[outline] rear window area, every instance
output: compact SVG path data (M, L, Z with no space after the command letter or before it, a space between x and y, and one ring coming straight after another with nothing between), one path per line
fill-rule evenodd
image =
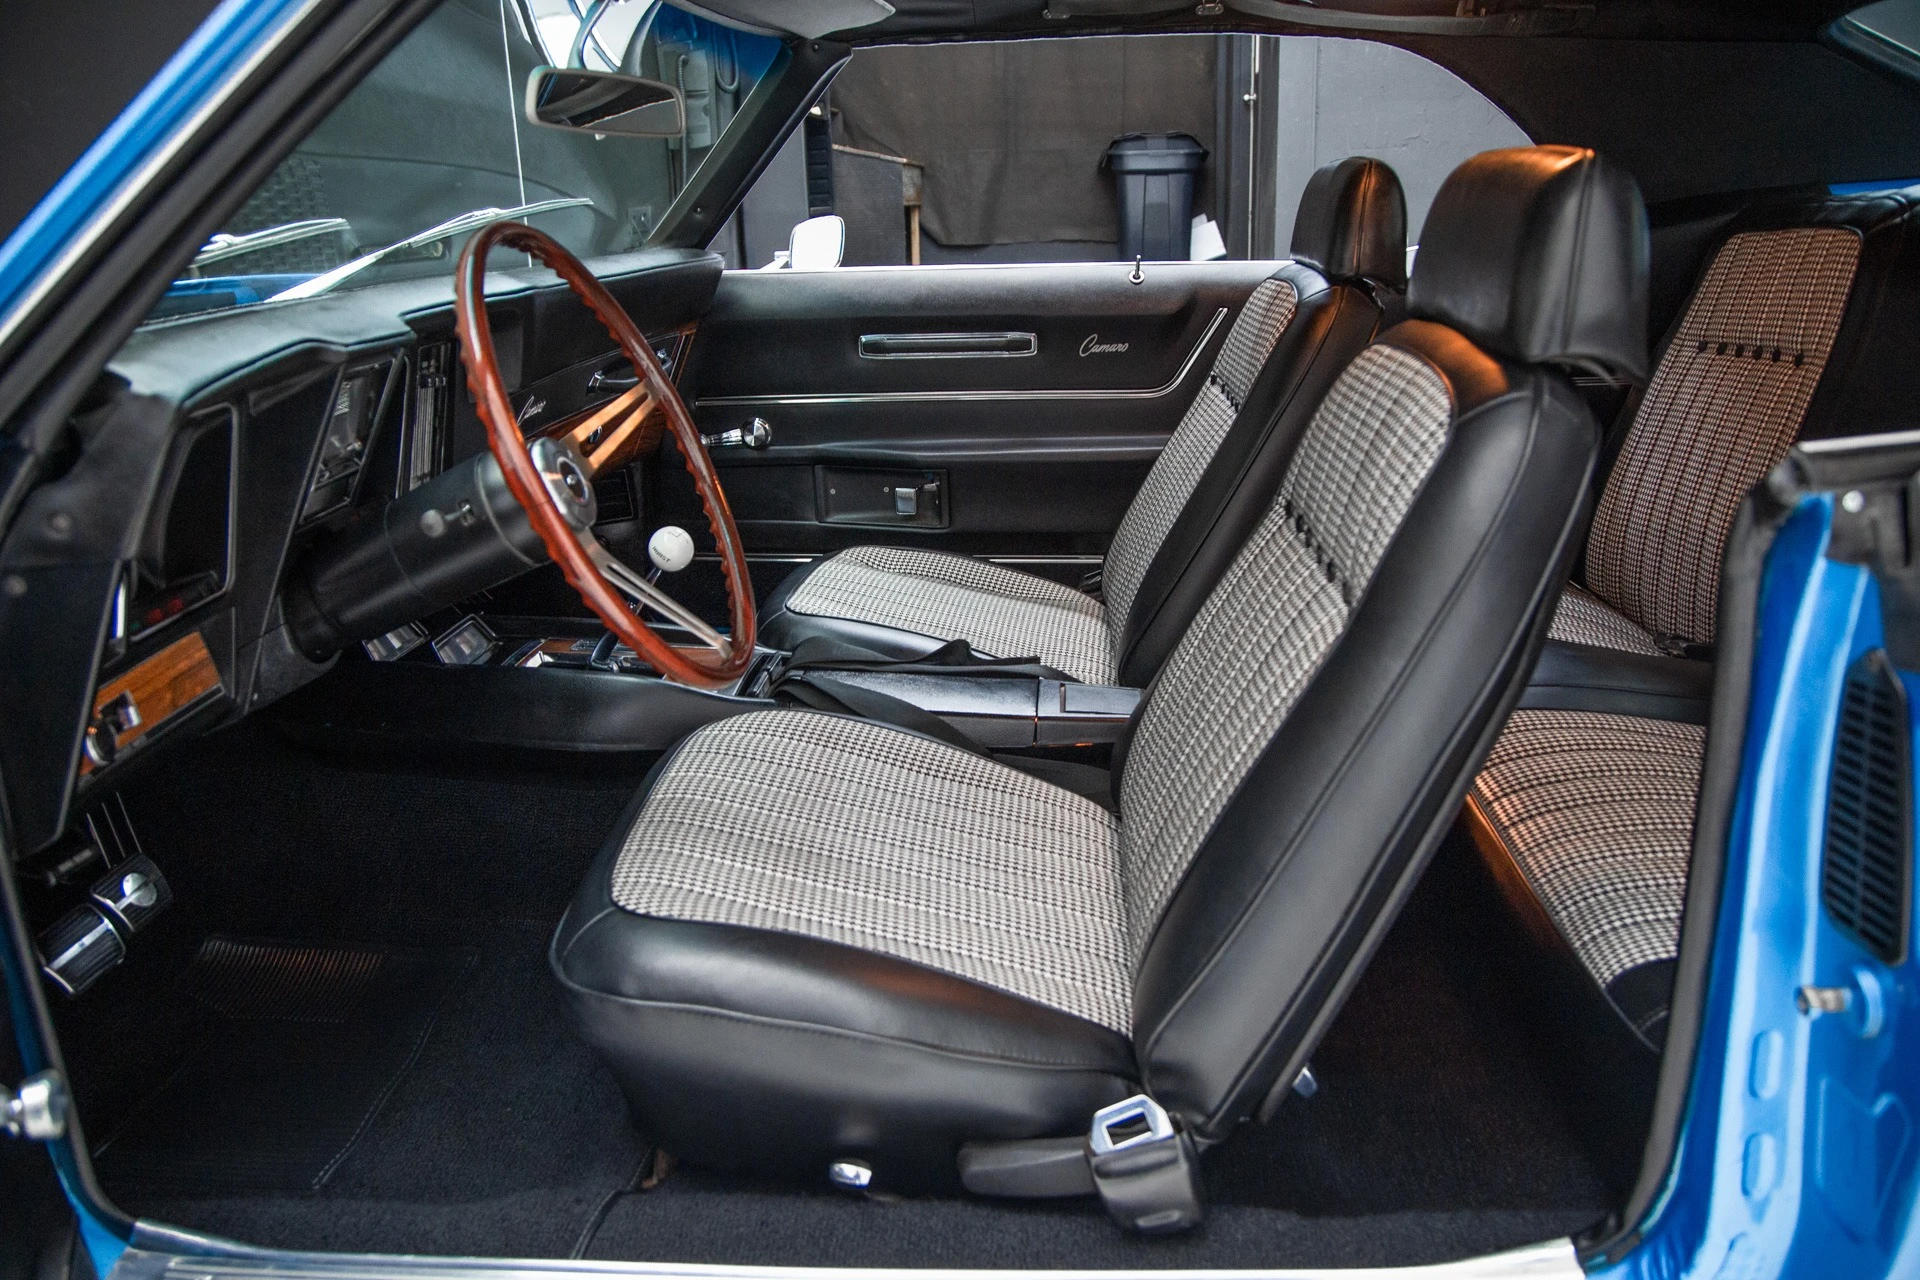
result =
M846 265L1113 260L1121 255L1116 176L1105 156L1119 137L1186 137L1205 154L1192 183L1188 239L1150 257L1285 258L1298 199L1315 168L1351 155L1370 155L1393 165L1405 185L1414 237L1439 184L1460 161L1485 149L1529 144L1529 137L1493 103L1447 69L1401 48L1353 39L1195 35L1108 37L861 48L835 80L823 105L785 145L716 246L737 266L760 267L786 246L791 225L810 215L836 213L847 221ZM808 182L807 154L832 147L832 183Z

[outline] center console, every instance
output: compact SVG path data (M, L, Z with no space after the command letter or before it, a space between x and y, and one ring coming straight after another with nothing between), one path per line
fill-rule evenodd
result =
M778 692L791 655L760 647L742 678L719 690L701 690L662 679L593 618L538 618L470 613L432 629L413 623L367 643L331 675L287 701L285 716L375 746L498 748L585 754L649 753L670 749L696 727L738 714L794 704ZM1139 702L1141 690L1076 683L992 668L940 670L815 670L808 677L885 696L940 717L987 751L1098 747L1118 741ZM655 624L658 634L677 646L696 647L693 637L668 624Z

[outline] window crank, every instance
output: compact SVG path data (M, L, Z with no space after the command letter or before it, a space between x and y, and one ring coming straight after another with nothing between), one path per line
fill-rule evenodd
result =
M757 450L764 450L771 444L772 438L771 426L764 418L755 417L741 427L700 437L702 444L709 448L728 446L743 446Z

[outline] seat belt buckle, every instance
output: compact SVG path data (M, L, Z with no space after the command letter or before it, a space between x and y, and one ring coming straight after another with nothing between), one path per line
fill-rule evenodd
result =
M1199 1224L1203 1215L1198 1159L1190 1133L1176 1129L1169 1114L1157 1102L1142 1093L1101 1109L1093 1117L1088 1140L1088 1161L1096 1189L1111 1216L1125 1229L1147 1234L1175 1233Z

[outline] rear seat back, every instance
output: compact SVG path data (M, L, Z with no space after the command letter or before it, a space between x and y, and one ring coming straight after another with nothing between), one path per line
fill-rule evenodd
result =
M1734 220L1710 259L1641 399L1596 509L1584 564L1585 588L1669 649L1713 643L1720 560L1735 510L1744 494L1803 436L1855 434L1883 428L1911 405L1920 374L1911 356L1920 327L1920 257L1909 243L1920 234L1920 189L1850 198L1817 197L1763 202ZM1646 649L1575 595L1555 638Z
M1703 691L1710 666L1659 654L1714 639L1720 565L1737 505L1798 438L1869 433L1907 426L1920 395L1920 193L1918 188L1866 197L1766 201L1733 220L1671 336L1603 491L1585 555L1588 592L1569 588L1549 636L1599 649L1550 647L1468 795L1466 824L1537 951L1522 967L1560 1014L1553 1027L1584 1103L1576 1109L1624 1187L1634 1175L1666 1035L1706 738L1706 697L1659 696L1690 686Z

